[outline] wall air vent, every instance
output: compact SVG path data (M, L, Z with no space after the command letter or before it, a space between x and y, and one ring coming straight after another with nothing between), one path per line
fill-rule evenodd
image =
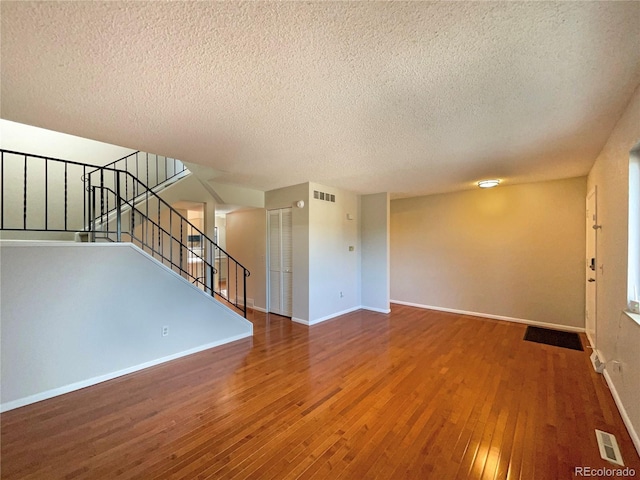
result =
M314 199L316 199L330 202L335 203L335 195L324 192L319 192L321 191L314 190Z
M609 433L597 429L595 430L600 453L602 458L618 465L624 466L620 450L617 443L615 436Z

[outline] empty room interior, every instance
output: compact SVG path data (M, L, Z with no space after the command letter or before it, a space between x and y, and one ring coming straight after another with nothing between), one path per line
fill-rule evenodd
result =
M640 478L640 2L266 2L2 1L0 5L0 479L505 479Z

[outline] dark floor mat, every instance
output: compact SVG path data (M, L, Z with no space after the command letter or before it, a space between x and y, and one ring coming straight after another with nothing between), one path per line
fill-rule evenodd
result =
M583 347L578 334L573 332L568 332L529 326L528 326L523 340L545 344L576 350L583 351Z

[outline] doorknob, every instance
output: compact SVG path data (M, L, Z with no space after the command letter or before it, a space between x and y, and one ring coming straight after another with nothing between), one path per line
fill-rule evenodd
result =
M588 282L594 282L596 281L595 278L590 278L589 277Z

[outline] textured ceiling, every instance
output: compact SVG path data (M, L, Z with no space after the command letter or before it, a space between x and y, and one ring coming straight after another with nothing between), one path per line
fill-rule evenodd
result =
M640 80L640 2L321 2L317 3L237 2L2 2L1 116L10 120L178 158L211 167L216 181L266 190L311 181L365 193L389 191L396 197L465 189L483 177L498 177L513 183L586 175Z

